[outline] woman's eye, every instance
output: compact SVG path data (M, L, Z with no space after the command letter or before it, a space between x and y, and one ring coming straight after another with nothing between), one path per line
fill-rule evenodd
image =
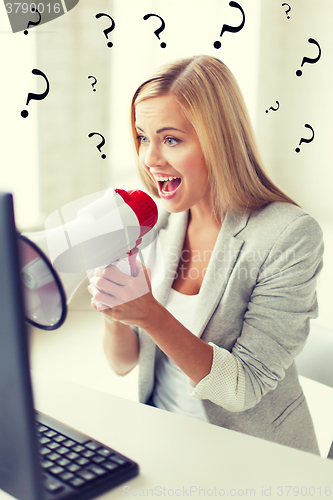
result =
M166 144L170 146L173 146L179 143L180 141L178 139L171 137L167 137L165 140Z
M139 139L140 144L143 144L148 142L148 140L145 136L141 135L138 135L137 138L138 141Z

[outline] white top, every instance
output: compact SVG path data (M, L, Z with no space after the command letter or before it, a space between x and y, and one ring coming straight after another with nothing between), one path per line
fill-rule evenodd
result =
M209 342L213 349L213 360L210 373L196 384L167 356L162 352L155 371L155 383L153 401L156 407L202 420L208 422L204 408L200 400L207 398L233 412L241 411L244 403L245 395L245 373L240 361L227 350L219 348L213 343ZM185 295L171 288L166 307L173 316L192 332L192 322L199 295Z
M188 377L171 359L162 352L155 373L154 404L159 408L174 412L180 414L200 419L200 420L207 421L205 412L200 400L190 395L188 388ZM198 295L185 295L171 288L167 302L165 306L172 315L189 330L191 331L192 321L197 303Z

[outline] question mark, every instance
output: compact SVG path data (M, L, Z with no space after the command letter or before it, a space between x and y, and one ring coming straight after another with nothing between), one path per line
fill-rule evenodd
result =
M30 26L37 26L41 21L41 15L39 11L33 7L31 10L33 11L31 12L37 12L39 16L39 20L37 22L29 21L26 31L25 29L23 34L28 35L28 30Z
M154 33L160 41L160 37L159 36L161 32L165 29L165 23L163 19L158 15L154 14L147 14L142 18L145 20L149 19L150 17L154 16L160 19L162 24L161 24L160 28L154 31ZM165 42L161 42L160 46L162 47L160 48L164 48L166 47L166 43Z
M279 103L277 100L276 102L278 106L277 108L270 107L267 111L266 109L266 113L268 113L271 108L273 111L277 111L279 108Z
M101 134L94 132L89 134L88 135L89 138L93 136L94 135L99 135L102 139L102 141L96 146L99 151L101 152L101 148L105 145L105 138ZM105 159L107 155L103 154L101 156L102 159Z
M314 131L312 127L308 124L303 125L307 128L311 129L312 133L312 137L309 139L301 138L299 145L303 144L302 143L302 142L309 143L314 139ZM300 152L300 148L296 148L295 150L298 154Z
M242 8L237 2L233 1L229 2L229 6L234 7L240 10L242 14L243 18L241 24L238 26L234 27L224 24L221 31L220 36L221 37L225 31L234 33L238 32L244 27L245 23L245 14ZM215 49L219 49L221 46L221 42L219 41L215 41L213 45Z
M317 57L312 59L310 58L304 57L301 64L301 67L306 63L314 64L319 61L319 60L321 56L321 48L319 44L315 39L309 37L308 42L314 44L318 47L319 51L319 53ZM297 76L301 76L302 75L302 71L301 70L297 70L296 73Z
M289 4L285 3L283 3L282 6L287 6L289 7L285 12L287 16L287 19L290 19L290 15L289 17L288 14L291 10L291 8Z
M97 79L93 76L88 76L88 78L94 78L95 81L91 84L93 88L94 93L96 90L94 87L94 85L98 84L97 83Z
M99 13L94 16L98 19L104 16L109 18L112 22L111 27L108 28L103 31L105 35L105 36L108 40L108 35L115 27L115 21L107 14L103 13ZM107 44L107 45L110 49L113 45L113 44L110 40Z
M38 75L43 77L46 81L47 87L44 93L40 94L28 93L28 95L26 103L28 105L31 99L32 100L42 100L47 97L50 87L49 82L46 76L43 72L38 69L33 69L32 72L34 75ZM29 114L27 110L22 110L21 115L25 119Z

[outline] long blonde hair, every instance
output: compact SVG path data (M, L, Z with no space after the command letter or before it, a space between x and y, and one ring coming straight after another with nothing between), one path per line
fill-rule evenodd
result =
M220 221L226 211L234 211L242 213L251 213L271 201L281 201L298 205L279 189L268 177L264 170L247 110L239 87L232 73L222 61L214 57L202 55L180 60L163 67L137 89L132 99L131 116L132 131L137 154L140 148L135 127L135 108L138 103L149 98L169 95L173 96L196 131L206 163L211 190L213 209L216 217ZM141 177L148 191L158 197L158 192L154 182L147 171L139 167Z

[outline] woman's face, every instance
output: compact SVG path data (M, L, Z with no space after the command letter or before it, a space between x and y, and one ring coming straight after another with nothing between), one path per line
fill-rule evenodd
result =
M173 96L169 95L160 97L149 98L137 104L136 109L136 127L139 143L139 158L141 167L146 170L154 181L157 187L164 206L170 212L179 212L187 210L195 206L202 207L211 207L209 192L207 168L197 135L192 125L185 116Z

